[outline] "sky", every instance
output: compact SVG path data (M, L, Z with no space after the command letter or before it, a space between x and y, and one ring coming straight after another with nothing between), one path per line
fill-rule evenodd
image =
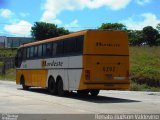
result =
M63 27L72 31L77 31L87 29L94 29L98 27L103 23L123 23L129 29L138 30L142 30L146 26L152 26L156 29L157 24L160 23L160 0L0 0L0 36L8 36L29 37L31 29L35 22L41 22L39 21L53 23L58 25L58 27Z

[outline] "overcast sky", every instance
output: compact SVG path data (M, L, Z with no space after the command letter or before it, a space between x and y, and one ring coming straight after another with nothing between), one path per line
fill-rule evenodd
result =
M103 23L109 22L114 23L116 22L125 24L129 30L130 29L141 30L145 26L151 25L155 28L158 23L160 23L160 0L0 0L0 36L30 36L30 30L32 25L33 27L34 22L39 21L54 23L60 27L64 27L72 31L76 31L89 28L93 29L99 27Z

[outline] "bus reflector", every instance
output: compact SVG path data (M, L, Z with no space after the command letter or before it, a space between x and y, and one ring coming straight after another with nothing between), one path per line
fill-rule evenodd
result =
M90 70L85 70L85 78L86 80L90 80Z

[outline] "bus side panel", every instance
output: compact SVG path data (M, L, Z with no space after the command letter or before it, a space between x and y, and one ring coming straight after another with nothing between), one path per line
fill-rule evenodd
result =
M26 83L26 85L30 86L41 87L45 88L46 86L46 82L48 74L48 70L25 70L23 73L25 77Z
M37 80L37 86L44 88L47 86L46 83L48 74L48 70L38 70L40 71L36 71L36 76L35 80ZM41 77L40 75L41 73Z
M79 89L79 85L81 81L80 82L81 78L82 69L75 69L73 70L68 70L68 75L69 73L68 77L69 75L69 90L78 90Z
M46 81L46 87L48 87L48 83L49 77L53 77L55 81L56 82L58 81L56 81L58 76L61 77L62 81L63 79L63 84L64 90L68 90L68 73L67 69L51 69L49 70L48 71L48 75Z
M81 55L79 56L75 56L69 57L68 71L69 85L69 90L77 90L79 87L80 79L83 67L82 69L82 56Z
M23 69L21 73L21 75L24 75L25 80L25 84L29 86L42 87L46 87L46 82L48 74L48 70L42 67L42 61L44 60L39 59L41 60L29 60L23 61L21 67L19 68Z
M51 75L55 80L56 82L57 76L60 76L62 78L63 82L64 90L77 90L79 87L80 79L83 67L82 69L82 56L80 55L81 56L77 55L79 56L72 56L60 58L54 58L54 60L58 60L64 63L63 64L60 68L60 65L59 67L54 69L54 68L48 70L48 80ZM45 82L48 83L48 81ZM52 60L53 62L53 59Z
M25 84L28 86L38 87L42 87L45 88L46 86L46 82L48 74L48 70L31 70L27 69L29 70L16 70L16 83L19 84L20 84L20 80L22 75L23 75L25 80Z
M20 78L22 74L22 70L20 70L16 69L16 84L20 84Z
M32 86L32 81L30 72L32 71L28 70L23 70L24 80L25 78L25 84L29 86Z

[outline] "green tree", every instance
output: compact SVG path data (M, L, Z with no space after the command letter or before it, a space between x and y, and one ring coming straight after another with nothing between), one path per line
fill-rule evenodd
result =
M150 46L156 45L156 39L157 39L159 34L158 31L151 26L148 26L143 28L143 33L145 41L149 44L147 45L151 45Z
M156 39L156 45L159 46L160 46L160 38Z
M158 39L156 40L156 44L160 46L160 23L159 23L156 28L157 28L157 29L159 32Z
M157 29L160 33L160 23L159 23L156 28L157 28Z
M130 45L136 46L137 45L141 45L144 41L143 36L143 32L139 30L129 30L127 31L128 33L128 37Z
M69 31L61 27L62 28L58 28L57 25L49 23L43 22L35 22L34 26L31 28L31 34L34 39L38 41L40 40L49 39L47 38L57 37L63 35L69 34Z
M124 25L120 23L104 23L97 29L100 29L105 30L103 29L108 30L127 30L125 25Z

